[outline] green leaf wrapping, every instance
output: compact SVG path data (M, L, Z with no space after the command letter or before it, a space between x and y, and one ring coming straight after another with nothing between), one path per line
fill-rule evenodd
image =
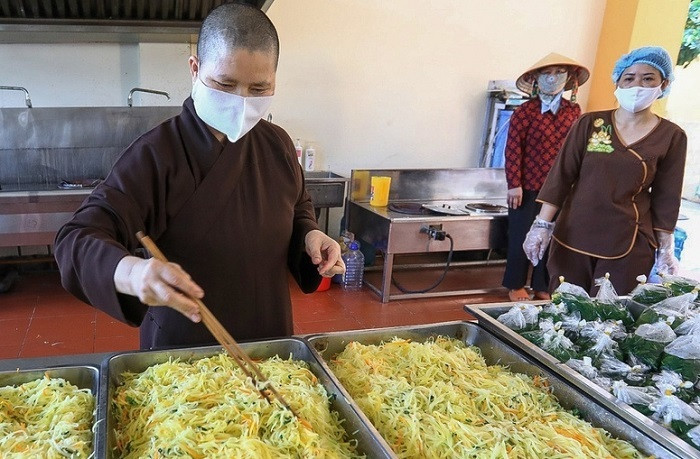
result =
M637 294L633 290L631 298L634 301L643 305L650 306L672 296L671 290L660 285L650 284L646 284L638 287Z
M598 309L593 299L574 295L569 293L555 292L553 295L553 302L558 303L556 304L562 303L566 305L570 314L576 311L580 313L582 319L588 321L592 321L599 318Z
M661 368L679 373L684 379L696 383L700 375L700 360L696 359L685 359L669 354L663 353L661 363Z
M661 356L667 343L652 341L643 338L637 335L632 334L623 340L621 344L622 351L627 355L635 356L639 362L649 366L655 370L659 368L661 360Z
M661 321L667 321L668 318L672 317L673 321L669 324L673 330L674 329L684 322L681 317L664 314L658 312L655 308L651 307L646 307L637 319L635 325L638 327L643 324L652 324Z
M625 307L623 303L619 302L610 303L606 302L596 302L597 310L598 315L602 321L609 320L616 321L620 319L625 326L630 326L634 324L634 319L629 310Z

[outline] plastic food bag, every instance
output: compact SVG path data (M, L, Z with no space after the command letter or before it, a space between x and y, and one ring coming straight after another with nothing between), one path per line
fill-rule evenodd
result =
M594 281L595 285L599 287L599 289L596 295L596 299L605 302L610 302L618 300L618 295L612 283L609 278L611 274L606 273L604 277L598 278Z
M680 276L670 275L665 274L661 275L662 279L662 285L670 289L673 295L676 296L688 293L695 289L699 284L697 281Z
M688 431L687 436L688 439L696 448L700 448L700 426L696 426Z
M505 325L509 328L517 331L537 329L538 317L541 307L535 305L523 303L516 303L509 311L499 316L497 320Z
M598 371L592 364L592 360L589 356L584 356L583 359L571 359L565 363L570 367L588 379L592 380L598 377Z
M543 307L539 315L539 319L551 318L555 322L562 321L564 317L568 312L567 306L561 303L557 304L553 303L549 303Z
M669 298L668 298L654 305L648 307L641 313L636 322L637 326L647 323L654 323L660 320L665 320L674 328L680 325L685 319L693 308L695 299L697 298L697 292L693 292Z
M694 383L700 378L700 335L685 335L677 338L664 348L664 353L662 357L661 368L679 373L682 377Z
M682 323L673 330L678 335L700 335L700 314L695 313L689 318L688 318Z
M639 364L632 366L618 359L612 358L602 358L599 364L600 374L606 376L617 379L623 379L626 383L634 385L643 385L648 381L650 374L650 366Z
M668 391L661 395L658 399L650 404L650 408L653 412L651 417L673 431L680 436L684 436L694 427L700 424L700 414L688 404Z
M694 395L693 382L686 380L684 380L680 374L673 371L663 370L652 377L655 386L663 393L671 393L687 403L691 402Z
M659 284L650 284L646 283L646 276L642 275L636 279L641 283L631 291L629 295L632 300L646 306L650 306L672 296L671 290Z
M582 320L579 312L575 312L572 314L563 316L561 322L562 326L561 327L565 332L568 337L573 340L578 339L581 331L586 325L588 321Z
M595 299L598 317L602 320L620 320L627 326L634 324L634 319L623 302L619 299L616 291L612 283L609 278L609 273L606 273L604 277L595 280L595 285L600 287Z
M525 332L520 335L550 354L561 362L566 362L576 356L576 349L571 340L564 335L564 331L560 327L560 322L552 329ZM547 320L542 322L546 324Z
M651 324L642 324L634 332L622 341L621 348L626 354L635 358L634 360L649 366L653 369L658 369L664 348L677 337L668 324L664 322L658 322Z
M618 400L631 406L645 415L650 415L652 412L650 405L657 402L661 395L658 390L658 389L652 386L646 386L638 387L629 385L623 381L614 381L612 385L612 392Z
M581 333L581 338L577 343L581 353L596 360L605 357L619 359L623 359L623 355L618 344L611 336L614 331L613 327L607 326L601 322L589 322L584 328Z
M610 300L602 301L596 300L595 302L597 309L597 313L600 319L604 321L609 320L620 321L627 326L633 325L635 321L629 310L627 308L623 301L617 299L615 300Z

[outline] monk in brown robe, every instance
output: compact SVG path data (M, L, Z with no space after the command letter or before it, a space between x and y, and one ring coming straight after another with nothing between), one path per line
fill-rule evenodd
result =
M247 5L225 4L213 10L203 22L196 55L188 59L193 83L192 96L184 101L182 113L141 136L123 152L105 181L89 196L70 221L57 233L55 249L64 287L85 302L130 325L140 326L141 349L212 344L216 341L203 325L194 297L202 299L232 335L239 340L287 336L293 332L288 269L304 292L314 292L323 276L328 277L345 272L338 244L318 229L311 200L305 190L303 173L296 158L293 142L282 128L262 120L274 92L279 46L276 29L263 12ZM168 263L140 257L141 248L135 235L140 230L149 235L172 262Z

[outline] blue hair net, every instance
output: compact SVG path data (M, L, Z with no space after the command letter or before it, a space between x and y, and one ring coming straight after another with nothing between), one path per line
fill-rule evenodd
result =
M648 46L633 50L619 58L614 67L612 74L612 80L616 85L624 71L632 65L640 63L647 64L659 70L662 78L668 80L669 83L663 91L661 97L665 97L670 90L670 83L674 80L673 69L674 65L669 54L664 48L655 46Z

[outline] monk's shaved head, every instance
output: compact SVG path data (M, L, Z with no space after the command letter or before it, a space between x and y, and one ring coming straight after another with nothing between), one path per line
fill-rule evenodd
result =
M276 69L279 53L279 41L275 27L266 15L259 9L251 6L233 3L226 3L212 10L202 23L197 46L197 53L200 64L217 59L221 56L238 49L265 52L274 55Z

